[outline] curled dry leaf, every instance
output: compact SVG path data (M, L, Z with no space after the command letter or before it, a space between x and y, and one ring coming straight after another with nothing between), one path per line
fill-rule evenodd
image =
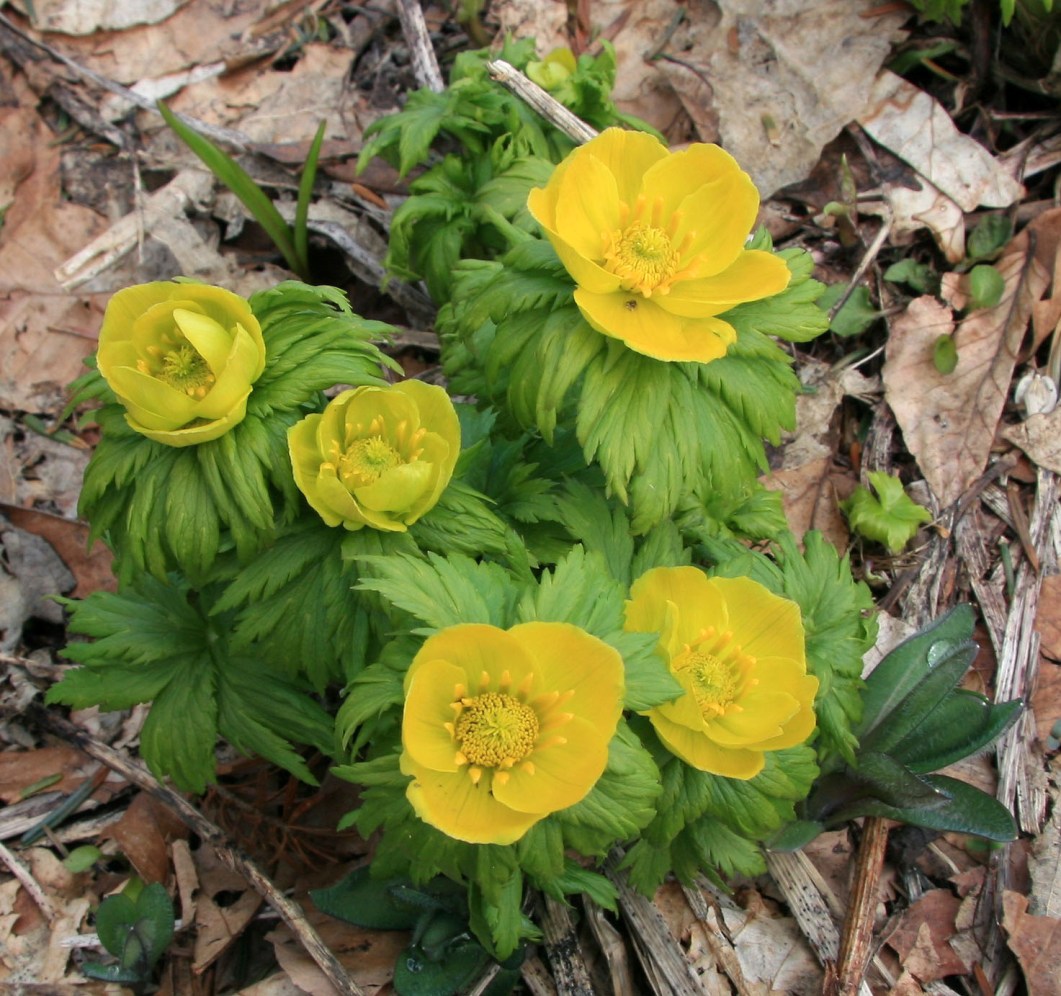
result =
M965 211L970 211L979 206L1007 207L1021 197L1024 189L1003 166L979 143L958 131L946 109L929 95L890 71L884 71L879 75L873 88L869 112L860 116L859 123L874 139L904 160Z
M946 506L956 501L984 470L1032 312L1050 286L1056 262L1061 211L1049 211L1034 222L1008 244L995 265L1005 280L1005 291L997 307L972 312L957 325L952 310L929 295L915 299L891 326L883 371L886 398L902 430L907 445L941 505ZM951 374L940 374L933 361L933 352L938 336L954 334L959 363Z

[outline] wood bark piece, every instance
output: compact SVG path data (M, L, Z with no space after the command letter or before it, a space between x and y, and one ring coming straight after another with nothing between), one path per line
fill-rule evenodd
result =
M487 68L493 79L499 82L578 144L583 144L597 136L597 131L578 117L539 86L510 64L503 60L495 60L487 63Z
M335 956L324 944L318 933L307 920L300 906L281 892L254 860L229 843L227 835L180 795L157 781L143 765L128 758L125 754L95 740L67 720L35 703L26 712L40 727L60 737L120 774L128 781L152 795L173 811L206 843L211 846L225 865L245 878L251 885L280 916L341 996L365 996Z
M655 992L663 996L702 996L702 990L694 978L689 964L670 932L660 913L651 901L632 888L619 868L622 855L615 851L605 862L605 872L618 889L620 909L628 925L640 962Z
M410 50L413 71L419 85L438 93L446 89L431 42L421 6L418 0L398 0L397 10L403 33Z
M574 923L568 906L544 895L538 902L539 919L558 996L593 996L594 991L588 969L580 951Z

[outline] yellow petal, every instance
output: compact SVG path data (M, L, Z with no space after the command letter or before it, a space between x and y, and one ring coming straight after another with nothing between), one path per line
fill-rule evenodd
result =
M440 435L449 444L454 464L459 453L461 436L459 419L448 393L441 387L410 378L395 385L392 390L410 397L418 410L418 426Z
M735 640L745 652L756 657L784 657L797 661L805 671L805 636L798 605L791 600L779 597L749 578L719 578L712 579L727 604L729 616L729 626L733 631Z
M130 415L126 414L126 420L132 428L154 441L175 447L181 447L208 442L220 438L245 417L246 407L246 399L243 403L235 407L226 417L202 424L171 431L148 429L135 423Z
M407 789L407 797L418 817L453 838L471 843L508 845L515 842L545 815L519 813L501 804L490 794L490 777L484 776L476 786L464 771L449 774L429 771L412 763L403 754L402 771L415 777Z
M609 128L571 154L571 158L592 156L600 161L614 177L618 198L632 208L642 190L643 179L654 164L669 157L669 153L665 146L652 136L642 132L628 131L617 128Z
M429 488L435 471L431 464L421 461L408 464L402 464L385 471L375 482L354 489L354 497L363 508L379 512L388 512L404 519L402 513L423 496L425 489Z
M233 345L233 336L217 322L203 314L181 308L173 310L174 322L188 341L192 345L216 376L224 369Z
M700 706L693 692L693 676L689 670L678 671L674 676L684 690L684 694L673 700L663 703L651 710L650 714L658 714L674 724L702 734L706 728L705 720Z
M612 232L620 227L620 207L615 177L601 161L593 155L575 156L563 177L558 192L558 207L556 221L556 231L562 241L586 260L602 261L606 233Z
M665 310L674 315L687 317L710 316L720 314L741 303L758 300L779 293L787 287L791 274L783 260L771 253L754 250L743 251L728 268L714 276L676 282L668 293L652 298Z
M146 429L167 431L181 428L196 417L199 402L191 398L186 394L155 378L136 369L125 367L117 367L109 371L108 382L135 421Z
M510 770L508 781L493 780L493 794L499 802L519 812L546 814L567 808L585 797L603 774L608 760L608 739L587 719L577 716L557 730L566 741L533 752L530 757L534 769L523 768L519 763Z
M539 678L538 688L572 694L557 708L591 722L606 745L613 735L621 714L624 689L624 667L621 655L609 645L570 623L530 622L513 627L508 632L530 659Z
M757 689L740 699L740 709L708 722L705 731L713 741L723 746L757 748L763 741L767 741L782 735L785 724L793 719L800 711L801 705L794 697L783 692L766 689Z
M714 229L716 211L729 212L731 207L715 199L698 201L696 207L707 209L707 214L696 218L684 217L683 204L690 195L706 186L721 191L734 179L742 177L750 187L753 199L751 214L740 238L743 243L757 214L759 196L754 186L733 157L717 145L700 143L695 143L681 151L673 152L656 162L644 174L643 191L649 199L663 197L663 218L668 219L676 212L683 212L682 224L696 228L698 222L709 222Z
M714 626L720 633L730 628L726 600L717 586L717 579L708 578L700 568L685 566L654 568L641 575L631 587L631 599L627 604L626 629L641 632L650 632L657 629L656 623L664 617L660 607L670 603L676 608L677 620L673 638L678 647L695 642L706 628Z
M724 356L728 346L737 337L731 325L717 318L693 319L680 318L664 310L653 300L629 293L595 294L581 288L575 291L574 298L580 310L590 325L603 334L621 341L632 350L659 360L690 362L709 362Z
M455 772L461 769L455 761L457 749L452 733L446 729L446 723L452 724L456 714L451 705L456 699L455 689L466 681L464 670L440 658L418 669L408 684L401 729L403 748L412 759L425 768L440 772Z
M799 698L804 704L797 714L785 724L783 732L778 736L762 742L758 749L769 750L776 750L791 747L804 743L815 729L817 718L812 704L818 689L818 679L813 676L805 676Z
M764 754L760 751L725 748L714 743L705 736L671 723L654 712L650 719L662 743L674 754L695 768L722 776L746 780L752 778L761 771L765 763Z
M411 664L405 680L406 689L419 669L429 666L434 660L445 660L464 671L470 695L478 694L480 675L485 671L493 681L492 690L497 691L499 681L504 671L508 670L515 688L528 675L534 672L536 664L518 641L512 638L509 632L487 624L469 623L447 627L430 636L425 642Z

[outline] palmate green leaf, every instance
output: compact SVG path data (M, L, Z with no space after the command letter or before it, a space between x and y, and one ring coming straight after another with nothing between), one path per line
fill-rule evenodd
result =
M170 776L183 789L200 792L215 776L214 746L219 734L243 750L262 756L308 781L311 775L289 741L311 744L326 753L331 751L334 738L331 718L309 694L306 686L270 669L260 657L249 659L229 654L227 627L214 625L199 606L200 596L185 583L166 583L145 575L119 594L98 592L73 607L69 631L95 637L94 642L69 644L64 653L81 664L50 689L47 700L81 708L96 704L108 709L125 708L140 702L153 703L140 738L144 759L159 778Z
M870 471L869 477L873 492L859 485L849 499L841 502L841 508L847 517L852 529L866 538L880 542L892 553L898 553L917 532L919 526L932 520L929 510L910 499L898 478L883 472Z
M410 528L410 534L421 549L434 551L442 554L457 553L472 556L502 556L518 550L522 545L509 526L491 510L489 499L459 479L455 477L441 495L436 505Z
M725 879L731 880L737 876L754 877L766 872L766 863L760 844L732 830L723 822L711 816L705 816L691 823L670 845L672 869L679 880L691 885L699 874L713 874L714 880Z
M408 612L426 626L414 632L424 633L462 623L482 623L507 628L512 625L521 588L511 573L497 564L486 562L479 563L463 554L444 557L429 552L426 559L406 554L360 557L361 573L360 590L377 592L389 603Z
M341 744L352 756L356 756L367 740L366 731L371 731L371 723L404 704L403 681L405 672L380 662L370 665L354 677L346 689L344 698L336 716L335 727ZM407 656L407 661L411 661L417 650L413 645Z
M600 555L587 555L582 546L574 546L553 570L543 572L537 586L526 590L518 606L517 617L520 622L533 620L571 623L600 638L604 638L622 629L624 606L624 589L610 574Z

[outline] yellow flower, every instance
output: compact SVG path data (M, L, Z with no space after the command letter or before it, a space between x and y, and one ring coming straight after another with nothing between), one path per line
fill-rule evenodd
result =
M452 403L444 389L410 379L389 387L364 386L339 393L320 414L311 414L289 429L288 437L295 482L313 508L329 526L342 525L350 531L367 526L381 530L401 532L433 507L450 481L460 450L460 426Z
M759 196L750 178L730 155L715 145L697 144L672 154L652 135L610 128L569 155L555 170L546 187L532 190L527 204L578 286L573 297L586 320L599 332L622 341L632 350L660 360L707 362L722 357L737 335L731 325L717 316L737 305L777 294L788 285L789 271L783 260L768 252L743 248L758 212Z
M672 673L686 691L679 698L649 710L648 715L661 741L670 751L695 768L731 778L750 779L765 765L764 752L794 746L805 741L817 725L813 705L819 681L806 672L804 632L798 606L747 578L709 578L695 567L653 568L634 582L626 609L626 630L661 633L658 651L667 661Z
M125 408L129 426L155 441L180 448L218 438L244 419L250 390L265 368L265 347L259 323L244 298L217 287L189 282L162 281L133 286L117 292L108 303L100 332L97 360L99 370Z
M444 629L429 638L415 657L406 676L401 771L413 778L406 793L418 817L451 837L474 843L511 844L546 815L576 804L588 793L606 768L609 744L621 715L624 679L623 660L613 648L569 623L530 622L504 630L489 625L465 624Z

